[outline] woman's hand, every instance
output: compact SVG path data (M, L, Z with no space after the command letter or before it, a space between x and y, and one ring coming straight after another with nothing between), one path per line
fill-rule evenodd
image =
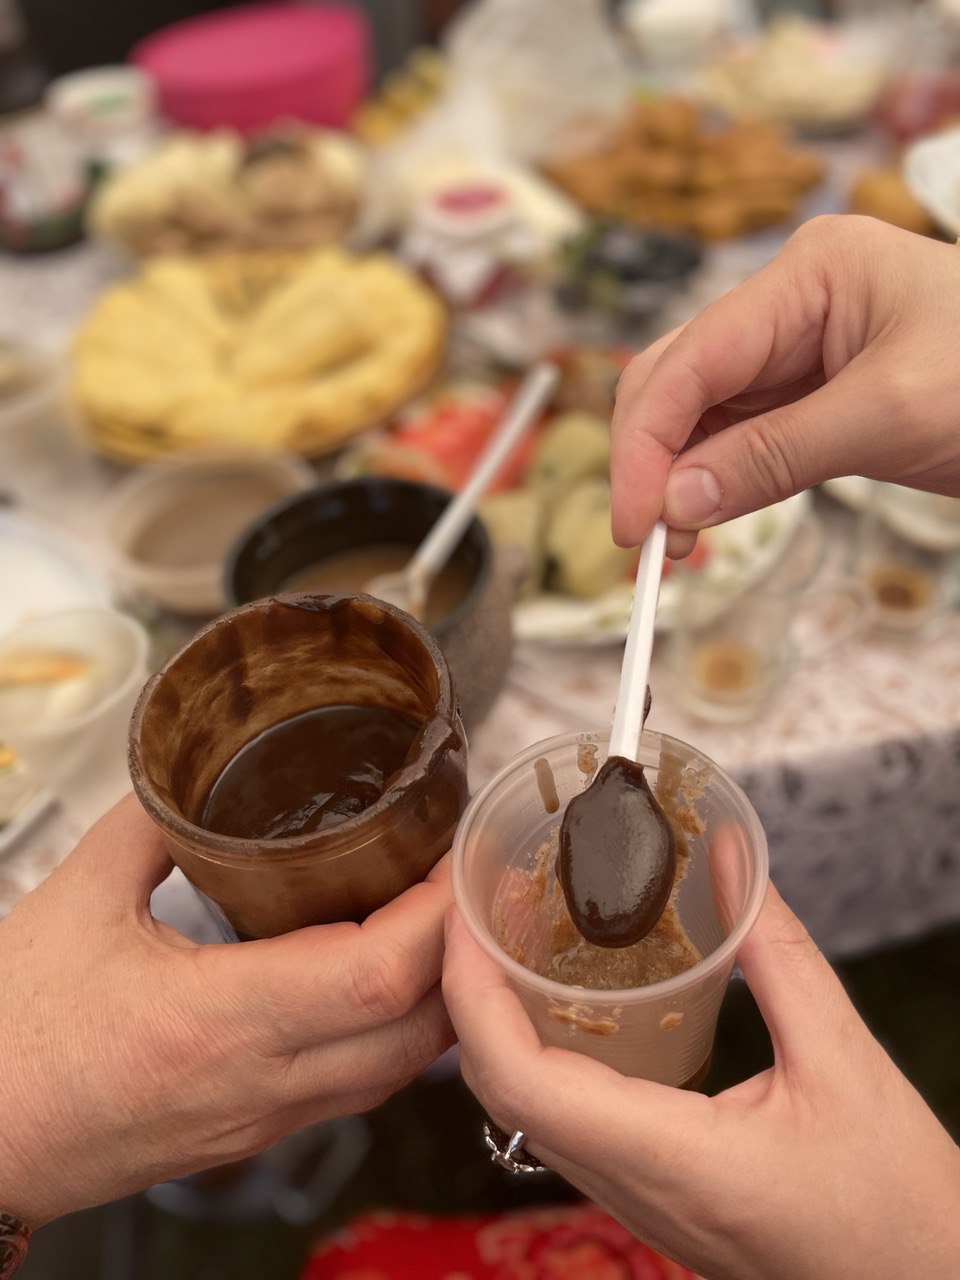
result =
M773 503L827 478L855 474L960 496L960 433L957 404L960 333L960 248L926 239L864 217L820 217L804 225L766 267L635 359L622 377L614 418L612 464L614 536L622 545L639 545L661 512L671 528L669 553L683 555L693 546L695 531Z
M157 831L131 795L99 822L58 869L0 924L0 1045L0 1207L35 1226L66 1212L132 1192L158 1181L249 1155L297 1127L374 1106L408 1081L450 1044L452 1037L439 992L444 913L449 903L446 871L439 870L363 923L313 927L278 939L199 947L149 915L150 893L172 868Z
M795 917L773 890L738 958L771 1034L776 1066L713 1099L626 1077L584 1056L543 1045L501 972L477 947L454 910L449 914L443 990L459 1038L464 1077L493 1120L506 1131L523 1130L527 1148L602 1206L645 1242L712 1280L900 1280L913 1275L954 1275L960 1266L960 1154L939 1123L865 1028L830 968Z

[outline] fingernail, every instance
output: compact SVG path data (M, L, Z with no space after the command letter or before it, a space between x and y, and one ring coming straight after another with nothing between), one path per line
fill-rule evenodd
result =
M704 468L689 467L672 472L667 479L664 495L664 512L668 522L679 525L700 524L712 517L718 511L721 500L721 489L716 477Z

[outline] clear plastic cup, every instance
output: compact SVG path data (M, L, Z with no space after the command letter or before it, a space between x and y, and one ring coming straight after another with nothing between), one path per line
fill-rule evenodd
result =
M767 845L758 817L743 792L719 767L695 749L668 736L644 732L639 758L653 787L662 773L678 808L690 857L675 899L680 921L703 959L686 972L650 986L616 990L601 990L563 984L535 973L505 951L501 939L516 953L543 940L547 923L537 851L558 826L566 803L593 780L587 769L591 746L599 763L607 755L608 732L563 735L539 743L518 756L476 795L462 818L453 847L453 890L460 911L473 937L505 972L544 1044L581 1052L627 1075L683 1087L697 1087L708 1068L719 1010L738 949L757 919L768 881ZM534 764L541 759L548 761L560 803L559 811L547 812ZM509 919L510 937L503 938L504 920ZM517 884L537 890L517 893Z

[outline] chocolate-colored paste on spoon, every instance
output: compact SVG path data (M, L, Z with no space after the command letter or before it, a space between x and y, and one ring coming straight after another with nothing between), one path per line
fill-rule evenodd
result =
M587 941L601 947L626 947L639 941L653 929L666 907L676 875L677 857L673 831L646 780L641 764L613 755L600 768L589 787L567 805L560 830L557 873L573 924ZM652 700L649 686L645 696L643 720L649 715Z
M567 805L560 830L557 872L572 920L583 937L596 946L625 947L640 941L655 926L668 902L676 872L676 846L670 825L649 787L641 765L621 757L610 757L601 767L590 786Z

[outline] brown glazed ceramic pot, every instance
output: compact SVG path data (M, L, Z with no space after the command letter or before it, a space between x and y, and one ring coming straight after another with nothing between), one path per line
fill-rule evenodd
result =
M233 547L225 569L224 593L233 606L279 592L293 575L329 555L366 546L399 543L409 547L411 557L449 503L451 494L428 485L398 479L368 477L326 484L284 500L256 519ZM503 687L513 650L512 611L526 568L521 553L494 552L482 520L473 519L450 558L472 584L462 603L430 629L451 668L463 722L471 731L488 712Z
M129 756L133 785L145 809L162 832L170 854L189 880L220 908L238 937L269 937L311 924L362 919L421 879L447 851L467 797L466 742L447 665L433 638L407 614L365 596L284 596L261 600L234 610L203 629L151 679L142 692L131 725ZM375 705L399 712L421 723L413 757L374 805L355 817L314 832L286 838L253 840L208 832L196 824L211 787L227 763L262 730L303 711L334 704Z

